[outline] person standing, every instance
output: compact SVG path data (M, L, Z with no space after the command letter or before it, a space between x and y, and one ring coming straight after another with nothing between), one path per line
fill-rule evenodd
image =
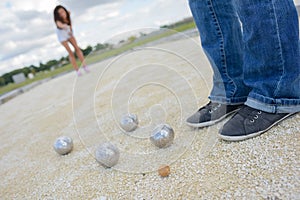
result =
M187 124L193 127L204 127L212 125L224 119L230 114L234 114L219 131L220 138L229 141L239 141L257 136L265 132L278 123L291 115L300 111L300 82L299 27L298 16L293 0L218 0L189 0L189 5L200 35L202 47L209 60L214 73L213 78L213 86L209 97L210 102L187 119Z
M81 50L78 45L76 40L73 34L72 25L70 16L70 12L64 7L60 5L59 5L55 7L54 12L54 20L57 28L56 31L59 42L64 46L67 51L69 55L69 59L73 67L76 71L78 76L82 75L81 74L77 65L75 56L71 49L69 45L69 43L73 46L78 57L82 63L83 67L83 69L87 72L89 72L89 69L88 69L84 59L84 56Z

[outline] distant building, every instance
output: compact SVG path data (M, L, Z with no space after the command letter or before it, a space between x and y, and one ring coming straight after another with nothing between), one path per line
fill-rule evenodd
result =
M26 79L25 75L23 74L25 73L18 73L20 74L13 75L12 78L15 84L16 82L16 84L24 82Z
M33 79L34 78L34 74L32 73L30 73L27 75L29 79Z

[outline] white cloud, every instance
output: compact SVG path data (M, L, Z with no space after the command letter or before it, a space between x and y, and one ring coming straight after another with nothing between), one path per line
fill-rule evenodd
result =
M7 51L13 50L17 47L16 43L12 41L8 41L4 43L3 48L4 49L9 50Z

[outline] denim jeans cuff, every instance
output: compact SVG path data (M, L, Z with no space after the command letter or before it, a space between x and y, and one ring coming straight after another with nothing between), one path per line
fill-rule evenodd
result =
M244 104L247 99L247 96L243 97L237 97L229 98L217 96L213 96L211 95L210 94L209 99L213 102L229 105L237 105Z
M265 112L274 113L293 113L300 112L300 100L296 99L297 100L293 99L288 100L286 99L278 99L274 101L278 103L265 103L256 99L249 97L248 98L245 104L246 105L256 109L261 110Z

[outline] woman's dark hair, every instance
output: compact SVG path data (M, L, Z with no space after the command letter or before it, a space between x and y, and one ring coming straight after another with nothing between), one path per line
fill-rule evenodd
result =
M66 8L60 5L59 5L55 7L54 12L54 20L56 24L56 21L61 21L59 22L65 23L69 25L71 25L71 22L70 15ZM68 22L67 20L67 22L62 19L59 14L58 11L60 8L64 9L66 13L67 17Z

